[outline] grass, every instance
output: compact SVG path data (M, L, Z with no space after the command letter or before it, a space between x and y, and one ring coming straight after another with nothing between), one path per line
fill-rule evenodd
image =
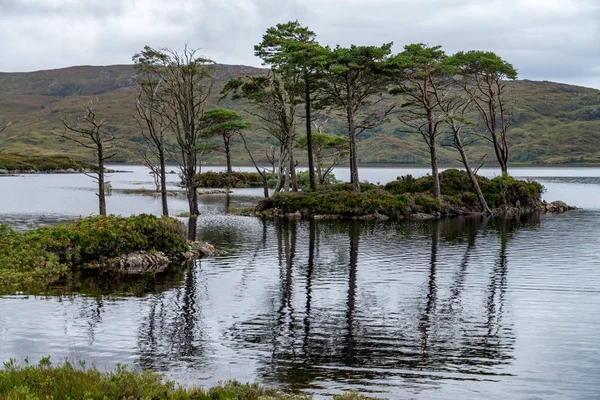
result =
M27 361L22 364L12 360L4 364L4 368L0 372L0 398L12 400L73 399L91 400L120 399L227 400L270 400L287 399L291 400L312 399L310 395L288 394L276 389L263 387L257 384L246 384L235 381L229 381L209 389L197 387L184 388L171 381L165 381L158 375L149 371L138 372L119 365L114 371L100 372L94 366L86 367L85 363L74 365L68 361L54 366L48 357L43 359L36 365L29 365ZM333 396L337 400L367 400L368 398L357 393L350 393L343 395Z
M0 225L0 294L20 292L37 293L46 290L49 286L66 280L75 279L81 274L92 269L101 269L103 262L115 257L135 251L161 251L174 258L187 249L186 233L181 223L177 219L142 214L134 217L102 216L86 218L70 223L59 224L53 227L42 227L21 233L15 231L4 225Z
M361 193L355 193L351 184L326 185L316 192L283 192L260 202L255 210L267 216L299 212L308 215L333 215L346 218L368 216L377 213L392 218L401 218L421 213L445 216L471 213L480 211L480 206L466 172L450 168L440 174L440 183L442 194L441 202L433 197L433 180L430 175L416 179L410 175L404 176L383 186L371 184L361 184ZM540 205L543 186L536 182L521 181L508 176L502 176L492 179L478 177L481 188L490 208L499 212L506 208L514 207L524 209L534 209Z

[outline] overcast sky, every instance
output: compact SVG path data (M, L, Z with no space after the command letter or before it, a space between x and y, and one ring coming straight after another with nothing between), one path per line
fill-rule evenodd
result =
M253 46L259 42L265 29L278 23L297 19L317 33L320 43L324 45L373 45L393 41L395 52L401 51L405 44L418 42L442 46L449 53L461 50L477 49L493 51L517 67L521 79L546 80L600 88L600 0L245 0L0 0L0 71L9 72L59 68L76 65L103 65L131 63L131 56L145 45L180 49L186 41L193 48L202 48L202 54L220 63L260 66L260 61L253 56Z

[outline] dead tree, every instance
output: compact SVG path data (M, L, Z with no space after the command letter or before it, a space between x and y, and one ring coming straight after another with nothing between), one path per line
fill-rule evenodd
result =
M145 165L151 170L154 178L157 189L161 194L162 215L169 216L166 181L166 161L165 134L169 126L167 118L165 116L165 105L160 101L159 94L161 87L161 81L156 75L149 72L145 72L140 66L135 67L140 71L137 79L139 90L138 97L136 101L136 114L134 117L138 123L142 137L149 152L140 152Z
M445 115L445 121L451 131L453 139L453 147L455 147L461 156L461 161L466 171L473 188L477 196L483 213L490 216L492 213L483 194L476 175L477 169L472 168L467 154L466 149L473 141L466 142L463 135L463 130L465 126L471 126L474 124L464 116L470 110L471 100L457 96L452 99L440 102L440 106L443 110Z
M65 128L64 133L52 133L53 135L76 143L83 147L93 151L97 162L96 170L85 175L92 177L98 184L99 214L106 216L105 183L105 161L115 156L116 152L114 146L114 141L120 138L110 129L106 127L107 123L105 118L99 118L95 110L95 106L97 99L91 99L84 107L84 113L73 123L68 123L64 117L60 119Z
M197 50L189 49L186 44L182 53L166 48L157 50L147 46L138 54L134 55L133 60L143 71L156 75L161 82L161 89L158 93L161 102L164 106L164 116L167 120L177 142L177 155L176 160L179 165L182 181L186 191L190 216L194 217L199 215L196 175L200 164L198 157L201 136L204 128L200 121L204 112L204 108L211 91L213 82L211 75L211 60L197 55Z

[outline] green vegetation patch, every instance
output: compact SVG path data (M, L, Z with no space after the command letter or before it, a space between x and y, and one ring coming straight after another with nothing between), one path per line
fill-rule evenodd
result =
M73 160L70 157L57 155L51 156L29 156L7 153L0 153L0 169L11 171L20 170L31 170L43 172L50 171L74 169L72 170L93 169L93 165Z
M135 251L161 251L170 256L176 256L186 250L186 231L177 219L142 214L134 217L102 216L92 217L51 227L42 227L22 233L17 232L4 225L0 225L0 294L19 292L36 293L45 290L49 285L71 278L84 269L97 268L106 260Z
M292 213L299 211L304 214L313 215L336 215L345 217L364 216L378 213L389 216L396 215L408 215L410 212L408 199L402 195L395 195L382 190L367 190L357 194L351 190L347 190L347 185L336 185L328 187L325 191L311 192L290 192L280 193L260 203L256 211L278 208L283 213Z
M38 365L33 366L26 363L22 365L12 360L4 364L4 368L0 372L0 398L13 399L84 399L89 400L120 399L153 399L236 400L287 399L291 400L310 399L312 396L288 394L276 389L262 387L257 384L243 384L236 381L230 381L206 390L198 387L184 388L171 381L165 381L158 375L149 371L139 372L130 370L124 366L118 366L114 371L100 372L94 367L87 368L83 362L76 366L67 361L59 365L53 365L48 358L43 358ZM332 397L338 400L367 400L368 398L355 393Z
M255 172L205 172L197 175L196 176L197 187L202 188L254 188L263 187L263 178L259 173ZM275 175L271 174L268 174L268 179L271 180L275 179Z
M279 193L272 197L261 201L255 211L265 214L270 210L276 214L285 214L298 212L308 215L334 215L342 217L361 217L377 213L392 218L400 218L420 213L439 215L455 215L472 213L481 211L478 199L466 172L452 169L440 173L440 183L442 195L441 201L434 198L433 191L433 180L431 176L415 178L410 175L404 176L383 186L371 184L361 184L361 193L354 193L352 184L342 184L323 186L316 192L291 192ZM478 182L491 210L507 207L534 208L541 204L541 196L544 190L542 185L533 181L521 181L508 176L501 176L491 179L478 176Z

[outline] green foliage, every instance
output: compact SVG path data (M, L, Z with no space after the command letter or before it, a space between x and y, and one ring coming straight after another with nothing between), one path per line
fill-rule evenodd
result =
M230 135L234 133L251 127L252 125L249 121L245 121L238 113L232 110L221 108L215 108L204 112L200 122L206 125L204 132L207 135Z
M316 34L307 27L302 26L298 21L290 21L290 22L278 24L276 26L268 28L262 39L261 43L254 47L255 55L263 60L263 64L270 66L273 70L286 76L309 70L325 51L316 41Z
M399 218L418 213L453 215L479 211L479 202L466 172L453 169L448 169L439 174L443 198L441 202L433 197L433 181L430 175L415 179L409 174L383 186L361 183L361 193L354 193L352 184L339 184L320 187L318 192L298 192L280 193L259 203L255 211L262 212L273 210L284 214L298 212L308 215L335 215L348 218L365 216L377 213L393 218ZM542 185L536 182L519 181L509 176L500 176L493 179L478 177L481 188L490 208L497 210L502 207L517 207L535 209L541 203Z
M0 226L0 293L11 293L17 291L38 292L55 282L69 277L83 268L97 267L105 260L135 251L161 251L168 255L175 256L186 250L186 233L181 223L177 219L142 214L134 217L102 216L81 219L71 223L60 224L53 227L42 227L22 233L18 233L5 226Z
M298 400L310 400L312 396L296 394L287 394L277 389L261 387L257 384L246 384L235 381L229 381L218 385L207 390L197 387L184 388L171 381L165 381L158 375L150 371L133 371L120 364L114 371L102 372L93 366L87 367L84 361L75 366L67 360L55 366L47 356L36 365L29 365L26 360L22 365L13 360L6 362L0 373L0 397L7 399L24 399L31 400L54 399L81 399L90 400L125 399L220 400L275 400L279 399ZM366 400L370 399L355 392L333 396L337 400Z
M369 190L358 193L354 192L351 185L348 189L345 184L342 190L333 190L314 192L292 192L280 193L265 201L257 207L277 208L286 213L292 213L299 211L304 214L313 215L336 215L346 217L354 217L370 215L376 212L390 216L398 216L406 212L405 208L408 204L408 199L402 195L393 195L382 190Z
M487 181L482 187L482 191L490 207L493 208L504 206L511 206L534 207L541 201L541 196L544 191L544 187L540 183L533 181L523 181L517 180L507 174L503 176L499 176Z
M196 175L196 179L197 187L202 188L256 188L263 187L263 178L259 173L255 172L205 172ZM275 178L275 175L267 173L267 178L270 180Z
M542 185L533 181L523 181L517 180L510 176L506 175L490 179L479 176L477 178L485 198L490 208L493 209L504 206L519 207L536 207L541 201L541 196L544 190ZM477 200L476 195L473 191L471 182L466 172L455 169L448 169L439 174L442 194L446 200L455 205L470 207L477 207ZM409 174L385 185L385 190L395 194L408 193L412 194L416 193L433 194L433 183L430 175L416 179Z
M415 196L414 199L414 203L420 210L422 212L428 213L439 212L441 208L440 205L440 201L436 199L424 196Z
M472 50L467 52L459 51L450 58L450 62L461 70L464 74L471 75L480 74L486 76L490 76L496 79L509 79L513 80L517 78L517 70L509 63L491 51L482 51Z
M310 186L309 178L309 171L307 170L305 171L297 171L296 175L298 186L304 190L308 190ZM335 184L339 182L333 173L329 173L325 178L323 185L331 185Z

